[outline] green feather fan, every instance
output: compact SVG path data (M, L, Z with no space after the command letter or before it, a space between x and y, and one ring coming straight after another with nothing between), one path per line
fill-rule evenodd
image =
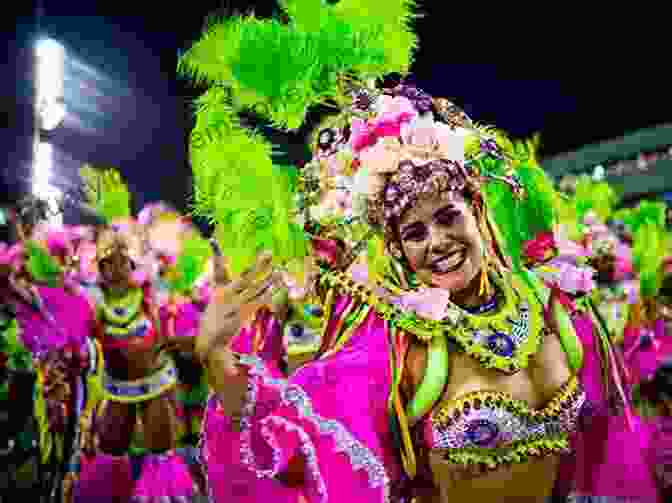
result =
M301 126L310 106L343 101L344 81L364 81L377 78L391 72L408 73L418 40L409 25L413 17L414 0L389 0L381 10L379 0L344 0L332 6L321 0L284 0L280 4L290 20L286 23L276 19L262 20L249 16L227 18L210 22L202 37L179 60L177 72L199 84L209 84L209 89L196 102L196 125L191 135L190 155L194 179L193 213L206 219L216 226L215 234L235 274L249 265L261 249L272 249L276 262L284 263L305 256L307 244L303 229L293 222L296 170L272 164L272 147L259 132L242 127L239 112L252 111L279 129L295 129Z
M53 287L57 286L63 272L62 268L48 252L44 247L33 241L26 241L25 247L27 258L26 267L33 280L38 283Z
M100 168L86 163L79 171L83 186L87 204L101 217L109 222L116 219L127 218L131 217L131 198L130 193L118 170L113 168Z

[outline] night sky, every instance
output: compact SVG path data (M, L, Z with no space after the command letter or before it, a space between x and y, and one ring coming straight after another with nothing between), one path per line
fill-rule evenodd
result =
M452 98L476 120L491 123L521 137L541 130L546 155L558 153L595 141L616 137L639 128L672 121L668 64L652 66L648 59L655 60L655 42L649 35L647 51L620 48L624 39L612 30L599 29L586 19L582 25L575 16L547 11L532 20L521 19L516 13L485 12L484 4L458 5L462 12L447 13L441 8L455 3L431 0L422 9L428 14L418 23L421 45L414 71L418 84L433 94ZM66 82L66 101L71 112L63 128L51 139L58 152L59 184L76 183L76 172L83 161L120 167L134 194L136 206L162 198L184 208L189 190L189 169L186 157L186 138L190 124L189 104L196 92L175 77L177 53L198 38L205 16L224 4L244 6L251 2L193 1L180 3L156 2L137 11L120 11L126 3L106 1L45 1L44 32L64 43L71 58L68 69L70 80ZM17 22L3 31L9 39L0 94L4 110L0 141L8 157L2 172L4 199L18 192L29 176L31 120L30 58L35 6L22 1ZM271 14L274 2L253 2L259 16ZM295 135L287 141L301 144Z

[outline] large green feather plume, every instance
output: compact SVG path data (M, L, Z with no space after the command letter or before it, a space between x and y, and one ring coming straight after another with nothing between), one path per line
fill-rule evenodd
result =
M295 129L301 126L311 106L342 101L346 82L371 80L392 72L408 73L417 39L410 26L414 0L390 0L382 10L378 0L345 0L331 6L322 0L282 0L281 6L290 21L242 16L211 20L202 37L179 60L177 72L199 84L206 84L210 87L196 102L196 124L191 136L190 155L194 178L193 213L207 219L216 226L216 235L234 273L251 263L259 250L272 248L277 261L285 262L305 256L306 244L303 229L292 222L293 218L296 170L273 165L272 147L262 135L241 125L238 113L252 111L279 129Z
M231 102L237 110L250 109L269 119L277 127L295 129L302 124L309 107L334 98L339 94L339 79L346 74L353 74L363 79L377 78L391 72L408 73L418 38L410 28L412 0L390 0L382 10L379 0L346 0L332 6L321 0L286 0L281 4L291 20L286 25L275 19L258 19L250 16L226 18L210 24L201 39L180 58L178 72L198 82L224 86L232 92Z

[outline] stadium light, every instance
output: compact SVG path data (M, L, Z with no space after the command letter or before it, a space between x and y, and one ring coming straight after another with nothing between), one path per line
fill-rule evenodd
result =
M63 223L59 210L59 203L62 196L61 191L50 184L53 173L54 157L54 150L52 145L44 139L43 132L51 131L62 125L66 115L66 108L64 99L65 91L65 68L66 52L64 47L53 39L45 38L36 42L35 49L35 131L32 182L32 191L34 195L48 203L50 212L50 223L57 224Z
M66 115L66 108L64 100L65 74L65 66L66 52L64 47L53 39L40 39L35 46L36 76L36 111L40 124L40 129L50 131L61 125Z

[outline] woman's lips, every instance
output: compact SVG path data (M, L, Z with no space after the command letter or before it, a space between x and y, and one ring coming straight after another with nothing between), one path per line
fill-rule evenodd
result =
M460 249L443 256L435 260L431 264L430 269L437 274L446 274L459 269L463 264L466 258L466 248L460 248Z

